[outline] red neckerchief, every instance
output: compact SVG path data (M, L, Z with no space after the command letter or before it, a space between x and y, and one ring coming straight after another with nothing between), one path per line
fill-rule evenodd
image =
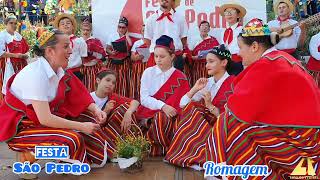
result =
M224 43L229 45L233 40L233 29L230 27L225 30L223 39ZM241 25L239 22L236 28L241 26Z
M77 38L75 35L71 35L70 38L70 42L72 50L74 46L73 41L73 40Z
M173 22L172 16L171 12L164 13L164 11L157 19L156 21L160 21L166 17L167 17L169 21ZM158 14L158 11L157 12Z
M280 23L281 24L283 22L285 22L291 18L289 17L286 18L284 19L282 21L278 15L277 19Z

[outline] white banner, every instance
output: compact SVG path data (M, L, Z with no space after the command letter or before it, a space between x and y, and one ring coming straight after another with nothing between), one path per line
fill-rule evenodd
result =
M158 0L92 0L93 33L95 37L99 38L104 42L106 42L109 34L116 32L119 18L121 16L127 17L129 21L129 32L133 34L140 34L140 30L143 23L152 13L159 9L159 5ZM202 20L206 20L210 22L211 26L211 30L210 34L216 37L221 35L221 28L226 28L226 23L219 13L219 6L230 1L222 0L181 0L180 4L176 9L177 13L181 13L184 14L189 27L189 33L188 37L189 43L192 42L195 36L199 36L198 25ZM247 13L244 19L244 24L253 18L260 18L265 22L267 18L266 11L266 0L242 0L237 2L247 9Z

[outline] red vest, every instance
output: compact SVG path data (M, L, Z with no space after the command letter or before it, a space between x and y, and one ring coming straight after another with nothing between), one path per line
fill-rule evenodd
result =
M180 113L181 109L179 105L180 103L181 98L190 90L190 87L188 81L186 77L181 71L177 70L175 70L171 76L161 88L157 91L155 95L151 96L156 99L160 100L169 105L173 107ZM138 109L136 115L138 119L145 119L153 117L156 113L160 111L161 110L152 110L148 108L141 105Z
M224 106L226 103L228 99L228 98L232 93L232 87L231 87L233 82L235 78L235 76L229 76L223 83L220 88L216 95L212 101L212 104L218 108L220 112L220 114L224 112L225 111L225 107Z
M310 57L310 58L307 64L307 68L312 71L316 71L319 72L320 70L320 59L318 59L318 60L311 56ZM318 52L320 52L320 45L318 48Z
M51 113L64 118L69 117L73 118L77 117L88 108L89 105L94 102L90 95L85 87L77 77L73 75L73 73L67 71L63 78L60 80L56 96L54 100L49 103ZM32 106L32 105L26 106L23 102L18 99L11 93L10 88L15 76L15 75L9 79L7 89L7 94L2 102L0 106L0 142L9 140L14 137L17 132L18 126L22 119L27 118L33 121L35 125L40 125L40 123Z

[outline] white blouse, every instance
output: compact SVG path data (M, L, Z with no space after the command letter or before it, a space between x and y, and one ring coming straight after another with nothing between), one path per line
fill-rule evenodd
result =
M64 75L64 70L61 68L59 68L56 74L45 58L41 57L39 59L32 63L28 65L19 72L14 79L10 89L11 93L20 100L26 105L31 104L31 100L44 101L51 102L56 96L57 91L59 82Z

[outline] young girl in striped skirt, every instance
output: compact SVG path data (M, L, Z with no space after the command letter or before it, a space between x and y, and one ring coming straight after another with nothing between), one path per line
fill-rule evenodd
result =
M97 107L90 95L79 79L70 71L64 71L68 64L68 59L71 53L69 37L60 31L46 31L41 35L35 48L35 53L39 56L38 60L28 65L22 70L8 81L7 92L4 103L1 104L0 109L0 141L6 141L10 149L21 152L34 152L35 146L42 145L51 145L49 146L62 145L69 146L70 159L64 160L73 163L89 163L93 165L101 167L105 164L107 159L106 146L107 137L100 127L106 120L106 113Z
M232 72L231 61L231 55L230 51L226 49L224 45L220 45L219 47L215 47L210 51L206 57L206 67L208 75L213 76L209 78L202 78L198 79L192 89L181 98L180 107L184 108L178 119L178 125L173 139L165 158L168 162L179 166L186 167L200 168L206 160L205 148L206 140L211 131L211 129L220 113L225 111L224 106L227 101L228 97L231 93L231 85L234 79L234 76L230 76L228 72Z
M144 71L141 80L141 87L140 91L141 95L141 102L142 106L140 106L136 114L140 124L146 129L146 136L151 142L151 156L162 156L166 154L172 139L176 116L180 113L179 103L182 96L190 89L188 81L185 75L181 71L174 68L173 65L173 61L175 57L175 50L172 37L164 35L156 40L155 52L154 53L156 65L148 68Z
M107 113L108 116L106 122L103 126L103 130L109 138L108 143L108 155L112 157L116 149L116 144L115 142L117 137L121 138L124 134L129 133L133 134L134 132L130 130L132 123L137 123L135 118L134 113L137 109L139 105L138 101L121 96L114 92L117 83L116 79L117 75L115 71L106 68L102 68L96 75L96 84L97 86L96 91L91 93L91 95L99 109L100 109Z

